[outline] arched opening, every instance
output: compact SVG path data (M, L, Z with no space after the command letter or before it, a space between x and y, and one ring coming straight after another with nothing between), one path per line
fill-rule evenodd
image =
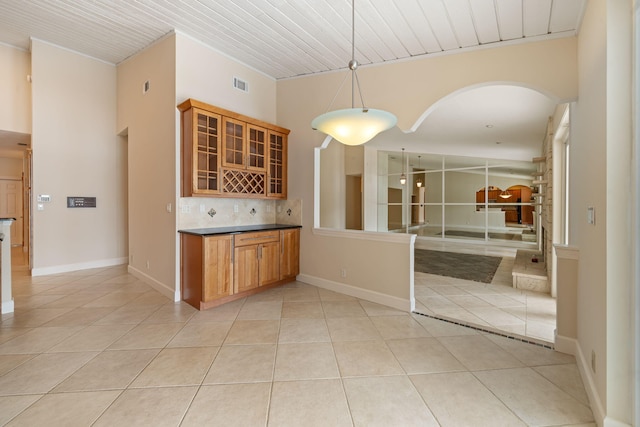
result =
M364 231L372 231L417 234L416 248L499 258L490 280L486 282L467 279L470 283L458 283L453 295L437 294L439 279L431 278L431 289L419 291L422 280L416 275L416 310L448 317L457 312L459 320L552 343L555 326L555 301L546 289L540 294L550 296L539 317L545 320L533 326L529 322L527 300L538 300L531 289L513 288L512 272L518 250L541 254L527 258L538 260L541 267L546 270L542 248L549 245L539 240L544 206L545 181L553 179L544 161L546 141L553 135L553 117L558 107L558 99L522 85L507 83L488 83L460 89L428 107L409 130L393 129L378 136L362 148L363 180ZM334 208L344 202L345 166L350 155L349 148L324 140L330 150L318 149L319 174L317 194L321 194L316 225L343 228ZM331 221L321 216L326 203L333 204ZM465 260L451 264L451 270L465 270ZM496 290L495 295L482 299L479 294L488 289ZM408 175L406 184L400 184L399 178L402 173ZM508 199L499 197L503 189L511 195ZM501 288L492 288L492 282L499 279ZM432 303L431 307L420 302L421 297ZM450 309L437 306L437 314L433 309L440 302ZM452 293L451 289L438 288L441 292ZM501 190L493 196L492 188ZM548 218L547 234L552 218Z

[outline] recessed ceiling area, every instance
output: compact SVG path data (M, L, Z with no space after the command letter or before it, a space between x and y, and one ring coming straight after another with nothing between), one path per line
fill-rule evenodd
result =
M463 153L468 156L488 158L530 161L534 157L540 156L542 144L546 133L548 118L553 115L558 102L532 89L510 85L488 85L453 94L435 104L414 132L404 132L397 128L381 134L369 144L382 149L398 151L403 147L409 152L459 155Z

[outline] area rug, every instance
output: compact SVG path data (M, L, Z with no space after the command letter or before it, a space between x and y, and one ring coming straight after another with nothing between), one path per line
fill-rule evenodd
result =
M420 272L486 283L491 283L493 277L502 259L501 257L457 253L419 249L415 249L414 256L414 270Z

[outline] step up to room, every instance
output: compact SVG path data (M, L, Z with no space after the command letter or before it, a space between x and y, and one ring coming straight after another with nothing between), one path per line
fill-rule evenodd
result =
M539 292L550 293L550 285L547 276L546 266L539 251L519 250L518 249L512 271L513 285L514 288Z

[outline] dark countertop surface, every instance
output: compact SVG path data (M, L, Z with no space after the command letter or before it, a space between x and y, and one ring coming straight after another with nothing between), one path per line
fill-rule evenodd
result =
M279 224L258 224L254 225L237 226L225 227L202 228L194 229L183 229L177 231L181 233L204 236L228 234L236 234L246 232L265 231L286 229L297 228L301 228L301 225Z

